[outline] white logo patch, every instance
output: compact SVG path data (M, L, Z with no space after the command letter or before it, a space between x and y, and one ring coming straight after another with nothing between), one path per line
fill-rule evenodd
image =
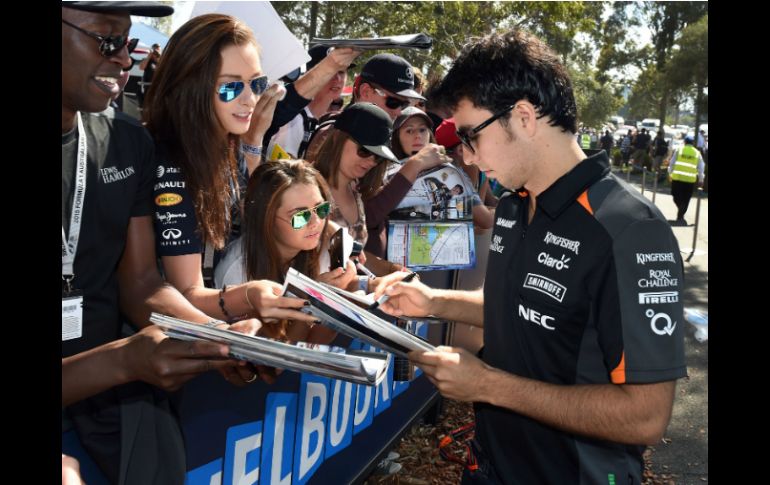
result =
M639 304L654 304L671 303L675 303L679 301L679 291L668 291L666 292L647 292L638 294Z
M650 324L652 331L658 335L672 335L674 330L676 326L676 322L672 323L671 318L667 314L663 313L655 313L652 309L648 309L645 313L646 316L651 319ZM665 322L665 326L662 328L658 328L657 323L658 320L662 320Z
M523 287L538 291L545 294L561 303L567 290L562 284L545 277L537 274L527 273Z
M668 253L636 253L636 260L638 265L644 265L649 262L668 262L675 263L674 255L672 251Z
M554 317L549 316L527 308L520 304L519 305L518 310L519 316L546 329L552 331L556 329L548 324L549 321L553 322L555 320Z
M509 220L501 217L496 220L496 225L502 227L511 229L516 223L516 220Z
M182 236L182 232L180 229L172 228L167 228L169 229L165 229L162 233L162 237L167 240L172 239L177 239Z
M176 224L176 219L185 219L187 214L185 213L173 213L169 212L163 213L156 212L156 218L163 224Z
M569 269L568 263L572 258L565 258L565 255L561 255L561 259L556 259L551 256L546 252L542 252L538 255L537 260L538 262L548 267L554 268L559 271L563 269Z
M115 167L108 167L100 169L100 173L103 179L103 182L106 184L122 180L127 178L135 173L134 167L130 166L123 169L124 170L119 170Z
M490 244L490 251L498 252L498 253L502 254L504 250L504 245L499 244L502 240L502 236L498 235L494 235L493 238L492 242Z
M678 283L678 278L671 278L670 270L666 269L664 270L649 270L649 278L642 278L638 280L638 286L641 288L655 288L676 287Z
M576 241L572 240L559 236L555 235L548 231L543 241L547 244L552 244L569 250L573 252L577 255L579 252L580 241Z

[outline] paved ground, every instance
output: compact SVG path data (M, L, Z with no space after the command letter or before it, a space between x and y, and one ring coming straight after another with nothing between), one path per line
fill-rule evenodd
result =
M679 382L672 418L663 442L651 449L652 470L656 476L654 483L699 484L708 483L708 342L699 343L693 336L695 328L687 323L685 333L686 360L690 377ZM704 194L701 204L696 250L689 262L685 261L685 290L684 307L708 311L708 196ZM684 260L692 253L696 202L693 198L685 218L690 225L683 227L672 226L678 240ZM676 218L676 209L667 186L660 186L654 203L670 221ZM644 195L652 200L652 181L648 179ZM630 182L641 191L641 176L632 176Z

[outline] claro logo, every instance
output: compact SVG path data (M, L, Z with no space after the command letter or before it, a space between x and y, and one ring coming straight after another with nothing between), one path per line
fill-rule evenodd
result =
M547 323L554 321L554 317L542 314L534 310L529 309L520 304L519 305L518 310L519 316L548 330L554 330L556 329Z
M179 204L184 199L181 195L174 193L163 193L156 196L155 201L156 205L161 206L171 206Z

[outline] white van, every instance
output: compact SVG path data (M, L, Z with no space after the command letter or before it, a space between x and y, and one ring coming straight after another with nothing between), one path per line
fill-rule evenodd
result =
M649 130L651 129L657 131L660 125L660 120L658 119L654 119L648 118L641 121L641 128L645 128Z

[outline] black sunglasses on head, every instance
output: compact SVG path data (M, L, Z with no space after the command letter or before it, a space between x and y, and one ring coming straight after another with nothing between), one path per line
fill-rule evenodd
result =
M63 19L61 22L77 30L82 33L99 41L99 50L102 56L107 57L111 57L115 55L124 47L128 44L130 53L133 50L130 46L130 42L133 43L133 48L135 48L138 42L138 38L130 41L127 35L109 36L106 37L84 29Z

